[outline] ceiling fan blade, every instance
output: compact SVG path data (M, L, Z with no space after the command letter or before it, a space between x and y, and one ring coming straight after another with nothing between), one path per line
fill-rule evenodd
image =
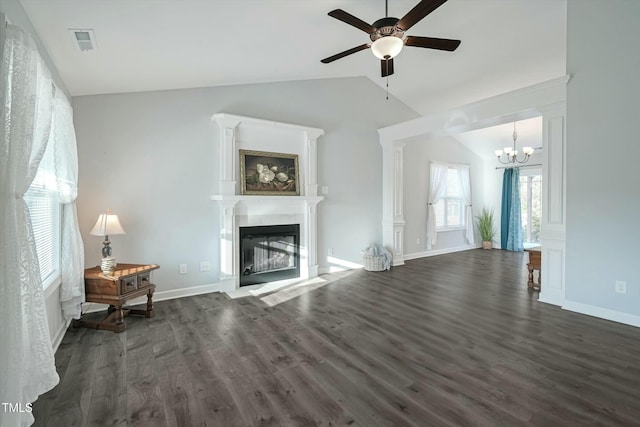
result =
M448 0L422 0L402 18L397 22L397 26L401 28L404 31L406 31L414 25L447 1Z
M369 34L373 33L375 30L375 28L369 24L341 9L337 9L328 13L328 15L348 24L353 26Z
M394 67L393 58L388 58L390 59L382 59L381 62L381 76L384 77L394 74Z
M453 51L457 49L461 42L460 40L448 39L435 38L427 37L407 36L405 42L406 46L410 46L434 49L449 51Z
M349 55L366 49L370 47L368 44L364 44L347 50L332 56L326 58L321 60L321 62L326 64L342 58Z

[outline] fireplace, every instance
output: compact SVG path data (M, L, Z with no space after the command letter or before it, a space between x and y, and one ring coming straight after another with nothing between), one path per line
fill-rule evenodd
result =
M318 276L317 240L318 236L317 217L317 205L325 198L318 194L317 167L317 140L325 132L320 129L222 113L217 113L212 116L217 125L216 148L218 160L216 167L215 193L210 198L219 204L219 235L215 236L219 243L220 269L217 290L228 292L237 290L241 286L279 280L284 277L306 279ZM242 172L239 167L239 150L253 150L297 155L299 159L299 173L300 195L280 195L276 194L250 195L242 194L241 184ZM257 238L261 227L286 225L295 224L293 231L284 233L291 236L284 239L279 246L273 242L283 231L276 231L275 236L271 235L260 243ZM249 257L257 255L273 258L271 263L249 261ZM252 236L255 244L252 248L250 239L244 239L244 234ZM252 231L240 231L248 227L259 227ZM249 249L241 248L241 244L248 245Z
M294 224L282 225L239 227L240 247L240 286L265 283L280 280L300 277L300 224Z

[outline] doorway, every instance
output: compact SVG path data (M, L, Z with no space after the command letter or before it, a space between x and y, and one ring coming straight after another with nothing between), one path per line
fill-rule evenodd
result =
M521 212L521 217L523 241L525 248L532 247L540 245L540 234L542 214L542 170L530 170L522 169L520 177L520 190Z

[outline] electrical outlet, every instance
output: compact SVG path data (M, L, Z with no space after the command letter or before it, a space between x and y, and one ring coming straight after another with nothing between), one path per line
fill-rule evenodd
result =
M210 262L206 261L201 261L200 264L200 271L203 272L207 272L211 270L211 267Z
M182 274L187 274L188 270L187 268L187 264L180 264L179 267L179 273Z
M327 195L329 192L329 187L327 186L322 186L321 188L321 192L323 195Z
M333 248L328 248L328 256L333 256Z
M615 292L621 294L626 294L627 292L627 285L625 281L620 280L616 280L615 283Z
M420 237L416 238L416 245L419 245L420 243L420 238L418 238Z

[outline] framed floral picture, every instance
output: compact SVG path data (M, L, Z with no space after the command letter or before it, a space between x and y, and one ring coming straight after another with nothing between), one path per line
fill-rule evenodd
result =
M241 194L246 195L291 195L295 196L300 194L299 184L298 163L298 155L294 154L289 154L268 152L245 150L239 150L240 164L241 186Z

